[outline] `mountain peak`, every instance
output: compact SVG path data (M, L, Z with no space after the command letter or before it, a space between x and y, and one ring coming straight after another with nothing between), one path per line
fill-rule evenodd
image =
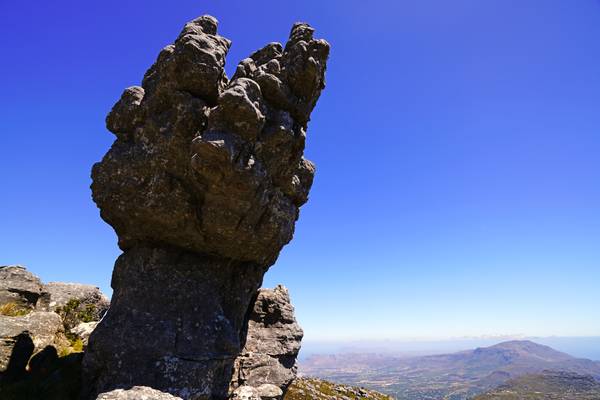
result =
M477 349L474 351L495 351L500 350L512 352L516 356L541 359L547 361L564 361L573 359L573 357L565 353L556 350L548 346L539 344L529 340L514 340L500 343L490 347Z

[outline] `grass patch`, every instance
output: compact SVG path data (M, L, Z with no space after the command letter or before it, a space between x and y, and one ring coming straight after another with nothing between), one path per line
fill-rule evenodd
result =
M24 316L30 313L32 309L25 307L23 307L14 302L10 302L0 306L0 315L13 317L17 317Z

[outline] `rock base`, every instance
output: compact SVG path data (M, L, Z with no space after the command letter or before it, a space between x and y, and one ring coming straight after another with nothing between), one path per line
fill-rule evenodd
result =
M187 399L227 399L235 359L242 351L243 341L239 333L243 331L248 307L260 286L264 272L263 268L250 263L239 263L171 248L151 248L141 247L129 250L122 254L116 262L112 283L114 292L110 309L91 336L84 360L84 386L88 391L85 397L91 399L100 393L115 389L136 386L147 386Z

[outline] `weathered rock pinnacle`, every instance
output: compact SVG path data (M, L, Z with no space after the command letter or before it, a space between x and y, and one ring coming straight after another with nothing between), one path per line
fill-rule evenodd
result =
M226 399L236 360L244 345L248 322L264 274L275 261L282 247L291 241L300 206L307 201L315 166L303 157L308 120L323 88L329 43L313 38L313 28L303 23L294 24L287 44L271 43L241 62L230 81L224 73L225 59L231 42L217 34L217 20L205 15L186 24L175 43L162 49L155 64L146 72L141 87L128 87L107 117L107 127L117 138L108 153L92 170L92 193L104 220L115 228L123 253L116 262L112 282L114 293L109 311L93 333L84 360L84 399L113 389L147 386L187 399Z

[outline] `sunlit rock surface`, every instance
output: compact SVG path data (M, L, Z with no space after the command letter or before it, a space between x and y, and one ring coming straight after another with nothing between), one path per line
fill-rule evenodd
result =
M285 47L273 42L241 62L231 80L226 77L224 67L230 41L217 34L217 20L206 15L188 23L174 43L163 49L154 65L145 74L142 85L126 89L107 118L107 127L117 137L112 147L92 172L92 192L103 219L114 227L123 253L116 262L112 282L114 293L109 311L93 333L84 360L84 397L95 398L99 393L135 386L148 386L186 399L223 399L228 397L236 360L248 342L245 336L264 273L275 262L282 247L291 241L300 206L307 201L315 170L313 164L303 157L308 120L322 90L329 49L327 42L313 38L313 29L305 23L294 24ZM273 385L286 387L287 375ZM295 348L281 348L291 358ZM292 371L291 359L283 368Z

